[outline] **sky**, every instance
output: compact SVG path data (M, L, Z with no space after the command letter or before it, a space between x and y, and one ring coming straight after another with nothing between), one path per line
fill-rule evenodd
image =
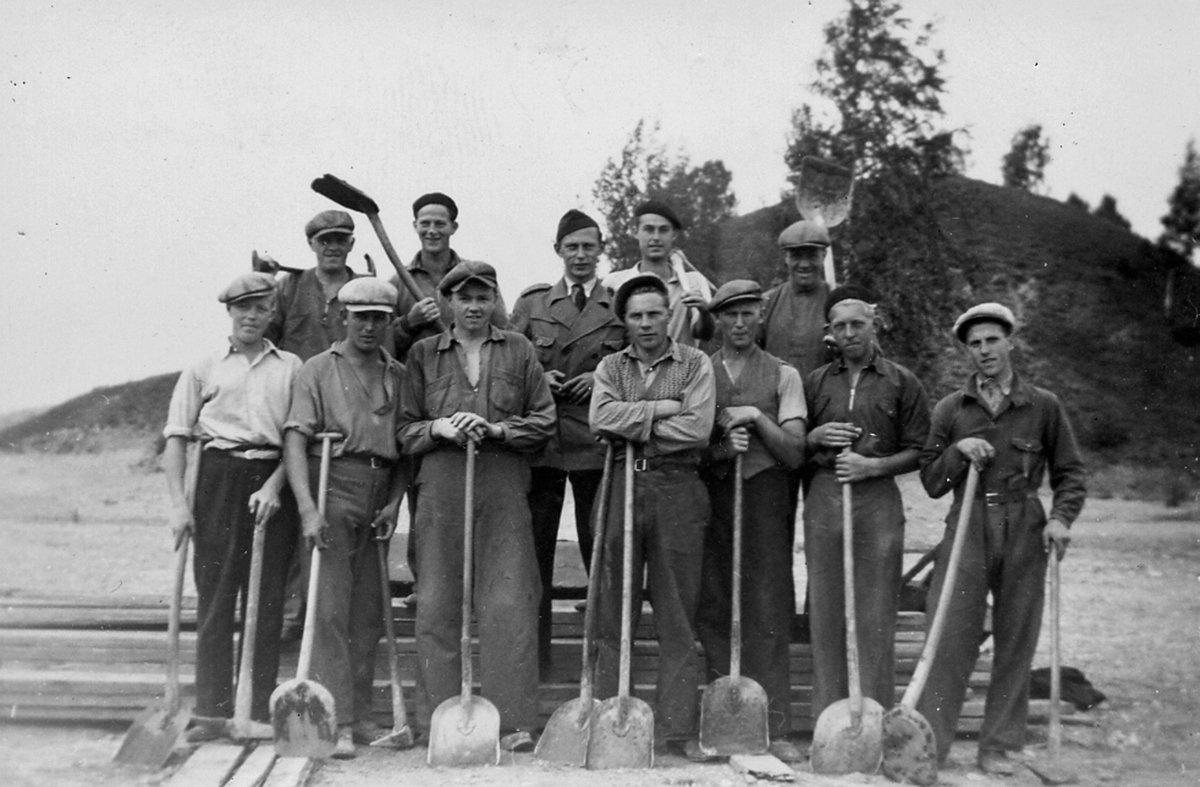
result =
M229 322L215 295L261 251L297 268L314 262L301 228L314 213L334 206L308 188L311 180L329 171L375 197L390 238L406 261L419 248L411 231L411 202L427 190L449 192L461 206L454 246L464 257L494 263L510 304L524 287L562 275L552 244L558 218L569 208L593 209L591 186L641 118L660 125L660 141L697 163L719 158L731 172L740 214L777 203L787 184L783 158L792 110L808 101L824 25L845 11L845 0L727 2L646 0L485 2L384 0L177 3L122 0L54 3L8 0L0 44L0 225L9 298L0 318L0 413L56 403L94 388L174 371L221 344ZM998 184L1001 160L1018 128L1040 122L1052 145L1044 191L1057 200L1075 192L1093 205L1110 193L1137 233L1156 239L1189 137L1200 136L1200 71L1193 33L1200 28L1200 2L1067 0L990 3L908 0L901 5L915 23L935 22L934 43L946 53L945 126L966 128L970 177ZM362 270L364 251L384 267L387 260L364 217L351 264Z

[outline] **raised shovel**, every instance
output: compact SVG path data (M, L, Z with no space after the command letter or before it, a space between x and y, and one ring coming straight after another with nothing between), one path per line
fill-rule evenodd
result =
M551 762L579 767L586 766L593 713L600 703L593 697L592 644L598 600L603 548L614 459L614 450L610 441L607 448L594 518L593 543L589 572L589 582L584 619L582 649L582 667L579 697L562 704L550 717L535 749L534 757Z
M733 517L731 626L730 631L730 672L728 676L719 678L707 686L702 694L699 744L702 752L709 756L726 756L767 753L768 747L768 698L760 684L740 674L742 640L741 611L741 587L743 532L743 481L742 476L743 454L738 453L734 465L734 504Z
M387 644L390 676L393 723L392 731L369 744L374 747L388 747L400 749L411 749L415 742L413 733L408 723L400 675L399 659L394 630L392 599L386 554L386 541L380 540L377 544L378 571L380 575L384 631Z
M314 642L322 549L312 548L310 575L306 605L306 615L296 678L277 687L271 697L271 704L276 754L280 757L328 758L334 753L337 741L336 717L333 697L324 686L308 678ZM323 518L326 510L328 480L332 443L342 435L327 432L315 435L323 441L318 484L318 510Z
M973 462L969 470L950 554L935 614L911 682L907 687L900 704L890 709L883 717L883 772L889 779L906 784L931 785L937 782L938 760L936 740L931 725L915 708L927 681L946 621L974 503L979 473Z
M495 705L485 698L474 696L472 692L471 629L474 535L473 518L476 444L468 440L466 447L462 608L461 653L461 695L444 700L431 715L428 763L432 766L464 767L499 764L500 715Z
M653 768L654 732L654 714L646 702L630 695L631 673L633 540L634 520L634 469L635 455L633 443L627 442L625 447L623 565L622 574L622 615L618 695L602 702L595 712L587 757L587 769Z
M257 634L265 538L267 520L259 521L255 510L256 521L253 533L250 570L246 592L246 600L241 643L241 660L236 692L234 716L227 725L228 736L234 740L269 740L273 738L273 729L271 725L253 721L250 717L253 698L253 669Z
M802 160L795 196L797 208L805 220L811 221L828 228L841 224L850 214L854 183L852 170L823 159L806 155ZM831 248L826 248L824 262L825 280L832 289L836 284L836 277Z

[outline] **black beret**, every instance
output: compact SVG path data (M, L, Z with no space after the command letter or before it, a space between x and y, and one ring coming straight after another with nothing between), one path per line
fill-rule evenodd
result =
M421 208L432 204L445 206L449 212L451 221L457 221L458 207L452 198L440 192L433 192L422 195L413 202L413 214L415 219Z
M669 292L666 282L654 274L643 274L631 278L626 281L618 288L614 301L614 310L616 315L623 320L625 315L625 308L628 300L636 290L643 290L650 289L660 292L669 303Z
M859 300L869 304L874 304L875 298L867 289L858 285L848 284L836 288L829 293L826 302L825 311L826 319L828 319L833 307L839 302L849 300Z
M648 214L652 214L661 216L666 219L672 224L676 231L682 231L684 228L682 222L676 213L669 205L662 201L658 200L649 200L638 205L634 212L635 218Z
M565 236L582 229L595 228L599 231L599 226L596 221L581 211L572 208L563 215L558 224L555 243L556 247Z

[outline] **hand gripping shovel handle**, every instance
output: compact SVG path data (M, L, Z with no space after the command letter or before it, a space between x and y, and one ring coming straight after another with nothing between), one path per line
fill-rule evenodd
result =
M593 543L590 561L588 593L584 617L581 682L580 698L586 706L592 698L593 686L591 663L596 613L599 595L604 541L608 511L608 499L611 492L614 457L614 448L611 440L606 440L606 451L593 526Z
M307 680L314 646L319 579L322 550L314 546L312 550L309 585L307 590L305 623L298 663L297 676L298 680ZM318 478L317 505L320 515L324 518L327 506L328 480L333 441L342 439L342 435L334 432L323 432L315 436L322 441L321 457Z
M953 542L934 618L912 679L905 691L901 704L909 708L915 707L927 681L948 614L948 607L953 593L966 535L974 505L979 473L977 467L971 463L962 499Z
M622 610L618 696L623 700L629 698L631 677L632 599L632 589L634 512L634 476L635 448L633 442L626 442L625 448L624 487L624 515L622 589Z
M733 535L732 554L733 571L732 576L731 622L730 633L731 650L730 655L730 678L736 683L740 677L740 669L742 638L742 622L741 593L742 579L744 487L743 482L743 453L737 453L734 463Z
M463 576L462 589L461 674L462 679L461 698L464 710L470 702L473 680L471 657L471 642L470 635L473 583L474 515L474 487L476 456L476 444L472 441L467 441L466 448L464 511Z

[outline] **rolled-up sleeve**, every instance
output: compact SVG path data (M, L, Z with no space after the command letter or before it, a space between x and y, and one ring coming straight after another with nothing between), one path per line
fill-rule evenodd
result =
M307 361L300 369L293 388L291 404L284 430L295 430L310 439L323 428L323 420L324 408L321 401L321 393L317 378L316 364Z
M163 430L164 438L179 437L192 438L203 402L203 384L200 376L202 371L196 366L190 366L180 374L173 391L168 410L167 422Z

